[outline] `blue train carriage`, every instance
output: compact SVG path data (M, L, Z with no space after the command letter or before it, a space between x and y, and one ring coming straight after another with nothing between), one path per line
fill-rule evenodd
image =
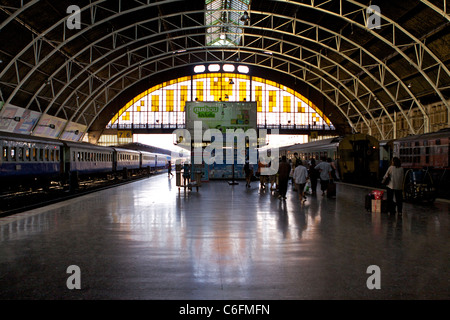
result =
M134 173L140 170L141 160L140 151L126 149L114 147L114 160L113 158L114 166L113 170L117 174L121 174L125 178L129 177L129 175Z
M7 190L20 186L25 187L48 187L52 181L59 181L63 172L62 159L62 153L63 143L57 140L43 138L26 135L7 133L0 133L0 147L2 152L0 160L0 189Z
M171 156L169 155L156 153L156 170L158 170L167 169L168 167L169 161L171 160Z
M113 172L113 155L114 151L113 148L94 145L93 144L76 142L64 142L65 147L64 150L64 158L66 177L70 175L76 175L79 177L90 177L101 176L103 177Z
M141 151L140 154L140 161L141 161L140 165L141 169L147 172L148 174L152 172L156 171L156 154L154 153L149 152L145 151Z

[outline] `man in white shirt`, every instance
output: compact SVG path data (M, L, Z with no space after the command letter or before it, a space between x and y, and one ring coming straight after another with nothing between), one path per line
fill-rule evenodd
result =
M326 158L323 158L321 162L314 169L319 170L320 174L319 178L320 178L321 185L322 195L325 195L325 191L327 190L330 178L330 175L332 171L332 168L330 163L326 161Z
M306 201L306 198L303 199L304 195L304 189L306 182L308 178L308 171L306 167L302 165L302 161L298 159L297 164L297 165L294 171L293 178L296 185L297 190L300 202L305 201Z

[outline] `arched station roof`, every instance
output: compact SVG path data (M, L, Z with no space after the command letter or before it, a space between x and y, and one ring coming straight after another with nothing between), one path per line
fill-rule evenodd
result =
M160 82L191 74L195 65L213 63L237 63L249 66L253 75L270 78L308 96L330 119L338 130L352 132L362 125L375 130L382 138L395 128L395 114L403 115L410 134L430 131L430 112L426 105L441 103L450 114L449 28L450 12L446 0L374 1L334 0L275 0L265 1L231 0L184 1L174 0L84 0L76 1L0 0L0 102L39 112L41 118L46 115L83 125L88 132L101 132L112 116L137 94ZM409 115L413 109L419 112L422 123L420 127L415 126ZM381 128L380 117L388 119L392 129ZM68 10L71 5L79 6L80 15ZM245 12L249 19L241 19Z

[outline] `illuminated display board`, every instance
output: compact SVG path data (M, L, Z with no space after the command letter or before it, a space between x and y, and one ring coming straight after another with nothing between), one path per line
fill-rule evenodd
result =
M218 129L225 133L226 129L242 129L245 131L249 129L256 129L257 125L257 106L255 102L186 102L186 129L193 130L195 121L201 121L203 130L210 129Z

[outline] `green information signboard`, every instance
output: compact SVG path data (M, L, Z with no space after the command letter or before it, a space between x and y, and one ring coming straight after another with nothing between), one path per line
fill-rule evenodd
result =
M213 129L218 129L225 133L227 129L241 129L245 130L252 129L256 130L257 126L257 107L255 102L186 102L186 129L190 131L194 129L194 121L202 121L202 130Z

